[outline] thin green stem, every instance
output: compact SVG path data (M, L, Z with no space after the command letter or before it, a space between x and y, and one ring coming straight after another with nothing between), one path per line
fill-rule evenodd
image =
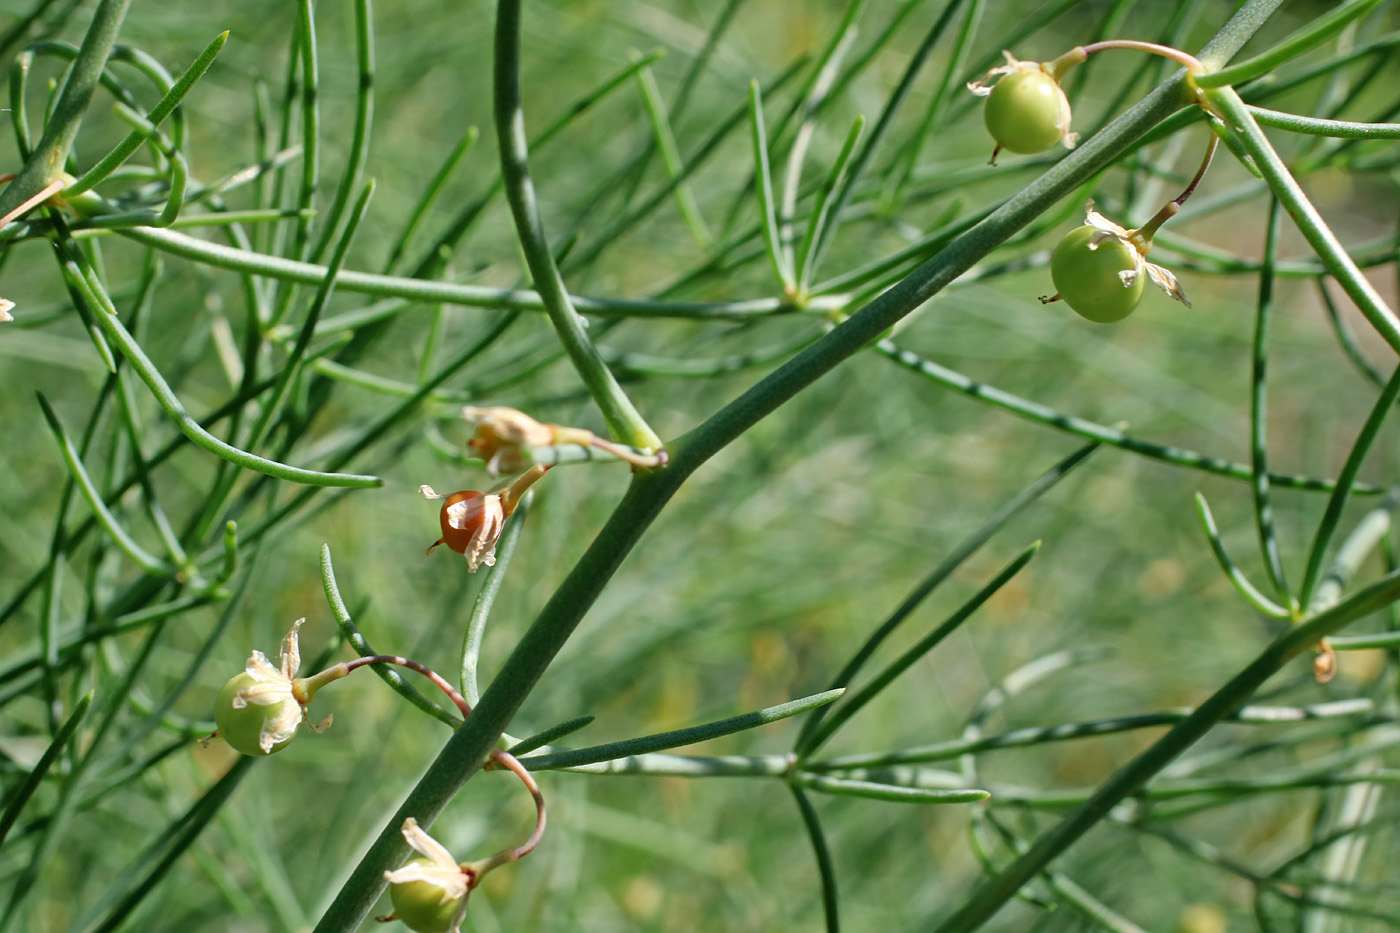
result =
M796 294L792 270L783 247L778 221L768 150L767 136L763 119L761 89L757 80L752 80L749 89L749 108L752 149L755 167L755 191L765 246L771 268L784 293L789 295Z
M150 868L142 878L134 883L120 900L114 905L101 923L93 929L93 933L111 933L126 924L138 906L166 876L171 869L219 812L257 759L243 756L177 820L156 836L156 842L134 863L140 867L150 863Z
M825 227L829 221L832 195L843 185L854 151L863 131L865 121L863 116L857 116L837 157L816 196L806 230L796 255L795 262L799 294L805 297L812 278L816 271L814 260L814 246L822 240Z
M1203 495L1198 492L1195 498L1199 519L1218 564L1238 593L1260 613L1278 619L1286 619L1291 617L1290 611L1276 603L1256 588L1229 556L1225 549L1212 513Z
M357 627L340 593L335 575L329 546L322 544L320 566L324 591L328 605L342 635L360 657L358 662L371 663L365 659L384 657L372 647ZM453 728L460 724L460 720L425 697L396 671L386 665L374 663L373 670L388 686L423 712Z
M264 402L258 418L250 432L248 446L254 448L261 446L279 415L306 358L317 324L333 293L359 226L364 217L376 187L372 180L366 184L349 216L344 230L337 243L325 277L320 283L297 337L279 371L271 393Z
M1229 121L1229 129L1254 160L1274 194L1283 205L1325 266L1383 338L1396 352L1400 354L1400 322L1381 296L1365 277L1285 166L1234 89L1228 86L1204 91L1206 101Z
M1400 498L1392 494L1364 515L1338 548L1334 559L1314 590L1312 598L1306 607L1313 613L1321 612L1335 605L1367 556L1385 539L1393 524L1393 513L1400 504Z
M1276 597L1292 613L1297 611L1297 604L1289 590L1278 545L1270 496L1267 462L1267 368L1269 327L1272 314L1274 282L1273 268L1276 257L1280 214L1278 200L1273 198L1270 203L1260 278L1251 359L1251 442L1252 490L1257 533L1264 565Z
M1353 484L1385 421L1400 399L1400 365L1387 382L1354 441L1339 475L1337 487L1330 497L1309 549L1306 567L1298 598L1303 606L1310 606L1317 587L1327 550L1339 524Z
M538 208L536 193L528 165L528 150L519 83L522 0L500 0L497 9L494 72L494 110L504 183L518 237L536 287L563 346L606 421L614 439L637 447L660 448L661 441L628 399L587 335L584 321L571 302L547 241Z
M168 576L175 573L175 569L143 548L121 527L116 518L105 505L101 495L84 467L76 449L46 398L40 393L38 400L46 420L57 441L68 469L98 521L118 548L147 573Z
M4 811L0 815L0 842L3 842L31 797L41 784L49 771L86 715L92 700L93 694L90 689L73 708L68 718L54 735L47 748L21 784L10 791Z
M974 788L958 789L941 789L910 787L799 772L794 775L794 783L811 790L838 796L849 796L893 802L924 804L950 804L979 802L991 796L988 791Z
M1080 449L1045 472L1020 493L995 512L975 531L957 545L951 553L938 564L870 635L831 681L831 688L848 685L878 648L923 602L939 586L1013 518L1051 489L1092 454L1098 445L1092 444ZM825 708L808 717L794 745L794 751L805 758L814 749L818 728L830 709Z
M474 706L479 702L478 672L481 650L490 613L502 587L535 495L531 492L521 497L497 544L495 563L486 570L466 627L461 652L459 680L464 697Z
M664 168L671 180L684 178L684 166L653 71L647 66L636 71L636 79L643 103ZM693 192L688 184L678 183L674 191L677 208L686 226L699 247L708 250L713 244L713 238L701 214Z
M162 98L145 116L146 121L152 129L159 126L175 109L212 64L228 39L229 32L225 31L217 36L200 54L180 78ZM89 190L106 178L135 153L142 143L151 136L135 130L130 133L107 154L77 180L65 188L65 195L76 195Z
M337 235L342 217L361 181L364 166L369 154L373 121L375 74L373 15L371 0L355 0L355 22L357 77L357 89L355 119L349 149L349 158L330 209L326 214L319 239L309 254L313 261L323 255Z
M1236 64L1197 75L1196 82L1200 88L1215 89L1261 77L1324 42L1339 32L1349 23L1377 6L1380 0L1348 0L1328 13L1310 20L1307 24L1264 53Z
M979 608L1023 569L1039 550L1040 543L1036 542L1011 561L991 580L935 628L877 674L866 685L833 711L808 737L799 760L805 759L815 752L853 716L888 687L890 683L954 632Z
M1247 105L1250 113L1259 124L1302 134L1347 139L1400 139L1400 123L1369 123L1315 118L1268 109L1252 105Z
M1348 359L1360 374L1377 388L1384 388L1388 381L1384 375L1371 363L1360 347L1355 333L1343 318L1329 291L1324 277L1319 276L1316 280L1318 293L1340 347Z
M297 206L302 211L313 211L319 182L320 154L319 61L313 0L298 0L297 63L300 67L301 85L301 158L302 174ZM297 224L292 254L299 258L307 258L312 225L312 217L308 217ZM284 291L283 308L288 305L293 289ZM281 316L274 314L274 322Z
M1195 709L1185 708L1103 719L1024 728L991 735L977 735L889 752L850 755L808 762L804 767L820 772L870 768L880 768L940 761L991 751L1075 740L1172 725L1189 717ZM1276 725L1374 714L1376 704L1368 698L1329 702L1306 707L1246 706L1225 719L1229 722L1256 725ZM1400 643L1400 632L1378 636L1350 636L1331 640L1331 644L1340 650L1345 646L1358 648L1381 647Z
M92 220L94 227L103 228L124 225L146 225L154 227L168 227L177 219L184 202L188 178L188 167L185 157L157 127L139 113L119 103L115 107L115 114L133 128L134 133L147 139L170 163L169 190L164 208L159 211L115 212L103 215Z
M826 933L840 933L838 881L830 851L817 813L804 790L794 782L789 782L788 786L796 802L816 860L821 886Z
M1252 471L1249 465L1206 455L1192 450L1147 441L1128 434L1118 428L1092 422L978 381L919 356L886 339L875 345L874 350L897 364L938 384L976 400L984 402L1039 424L1155 460L1237 480L1248 481L1252 480ZM1269 479L1272 485L1282 488L1329 492L1337 487L1333 481L1287 474L1271 473ZM1384 492L1382 487L1368 486L1363 490L1372 495ZM1353 492L1363 491L1358 485Z
M742 715L701 725L575 750L553 750L546 754L524 759L536 770L557 769L638 756L701 742L752 729L825 706L840 698L846 689L838 688Z
M94 309L94 320L107 341L116 346L152 393L162 408L186 437L196 445L236 465L280 479L316 486L372 487L382 485L382 480L374 476L320 472L298 468L251 454L216 438L191 417L159 371L124 326L117 315L106 310L111 300L92 291L93 282L81 273L80 252L69 238L62 237L56 243L62 262L71 264L79 280L86 283L84 296Z
M451 151L433 176L419 199L390 251L384 266L385 275L390 273L397 265L430 210L436 202L446 184L462 161L474 147L479 135L477 127L469 126L458 143Z
M388 298L401 298L428 304L438 303L519 311L547 311L547 304L537 291L497 288L383 275L347 270L337 278L337 289ZM297 284L318 284L325 279L328 267L221 245L166 230L144 227L120 230L122 236L198 263ZM729 320L738 320L792 313L797 308L788 297L716 302L698 302L616 299L568 295L569 303L579 311L596 316ZM833 296L818 302L807 303L811 310L833 310L849 302L848 296Z
M553 726L520 740L509 747L507 751L516 756L524 756L533 751L551 745L554 741L578 731L593 723L597 717L591 714L586 714Z

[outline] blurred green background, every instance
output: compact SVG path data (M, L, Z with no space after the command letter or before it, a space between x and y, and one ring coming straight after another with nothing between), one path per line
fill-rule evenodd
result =
M724 717L822 690L861 640L959 540L1080 441L949 392L866 352L805 392L697 473L648 533L511 727L520 736L587 712L598 720L568 743L592 744ZM1192 494L1206 493L1235 558L1258 574L1248 485L1105 448L974 557L881 652L894 658L1031 541L1045 541L1037 560L954 637L897 682L832 741L831 754L887 750L955 738L977 700L1017 667L1063 648L1104 651L1006 703L990 731L1196 704L1272 637L1218 572L1195 517ZM469 930L808 930L822 928L818 878L796 808L779 782L546 774L551 824L543 846L523 864L493 874L471 901ZM1248 462L1249 354L1258 277L1193 268L1164 240L1153 258L1175 269L1195 307L1189 311L1153 293L1125 324L1102 328L1035 298L1052 290L1044 264L950 288L897 329L900 345L978 380L1143 438ZM224 810L125 929L223 931L309 927L448 734L364 674L318 697L311 711L336 723L256 767ZM306 615L302 651L311 658L336 635L317 572L320 544L330 544L342 592L371 643L453 673L477 581L454 555L422 551L438 535L436 509L416 488L483 488L485 472L447 459L425 437L429 425L459 445L467 432L444 399L352 466L385 477L383 489L321 494L320 506L274 536L241 570L242 602L223 642L175 711L197 722L252 647L271 653L291 620ZM496 176L490 93L491 4L384 0L376 4L375 127L367 172L379 185L348 266L376 271L421 191L469 125L483 134L429 217L419 250ZM78 320L63 314L64 289L37 239L11 249L3 283L19 321L0 334L7 390L0 394L0 545L7 591L46 559L63 473L33 394L44 391L69 427L81 424L104 373ZM258 161L254 86L280 97L297 12L291 3L134 4L120 38L178 71L220 30L230 43L186 103L194 174L206 183ZM981 873L967 841L968 810L816 796L840 877L844 926L851 931L922 929L960 902ZM719 11L719 3L593 1L526 5L523 95L528 126L535 131L639 51L667 50L653 70L669 102ZM1376 393L1338 350L1311 278L1279 280L1269 376L1270 467L1282 472L1334 476ZM33 929L70 930L149 838L232 763L219 742L179 752L79 817L31 898ZM1003 159L1003 170L924 198L946 175L982 166L991 147L972 99L957 86L900 202L847 223L831 245L823 278L889 255L943 219L1010 195L1056 157ZM1139 833L1103 825L1058 864L1082 885L1150 930L1173 930L1187 904L1209 902L1238 930L1253 929L1250 885ZM488 631L482 672L487 679L601 525L628 483L624 466L561 467L542 485ZM687 155L744 102L751 77L766 82L828 41L845 4L769 0L741 5L674 132ZM621 199L595 190L651 137L635 86L610 96L531 162L554 244L578 231L581 245L619 216ZM168 258L145 345L197 416L222 403L231 389L218 346L242 324L238 276ZM528 317L449 385L456 394L603 431L567 362L527 372L554 340L544 316ZM705 261L670 203L567 281L575 293L636 298L654 293ZM611 350L701 360L781 345L816 329L810 316L788 314L746 325L626 320L597 339ZM1160 733L1153 730L983 755L980 784L1091 788ZM1268 866L1294 852L1308 834L1308 809L1269 795L1179 825L1247 865ZM857 113L875 117L942 4L925 3L822 117L806 171L820 178ZM355 105L354 23L347 4L317 6L324 179L334 185L343 167ZM527 832L530 805L507 776L483 774L452 803L433 831L461 859L483 854ZM1396 234L1396 172L1327 168L1303 178L1305 187L1346 244ZM362 370L412 384L432 321L441 326L440 358L484 334L500 312L419 306L399 315ZM1247 172L1223 156L1169 233L1253 260L1261 254L1267 201L1260 196L1193 218L1192 207L1248 182ZM628 392L664 438L682 433L753 383L771 364L702 380L631 375ZM1050 58L1117 19L1114 35L1158 38L1176 4L1082 2L1014 49L1021 58ZM1110 169L1096 194L1124 223L1142 223L1193 169L1206 134L1199 125L1149 150L1147 163L1170 176L1153 190L1142 172ZM448 263L445 277L523 287L510 216L499 198ZM741 227L753 223L752 156L741 128L691 181L702 213L717 231L737 198ZM342 384L289 460L303 466L394 404L381 394ZM141 694L160 698L181 679L221 606L179 616L141 679ZM1330 685L1315 685L1303 660L1275 681L1277 702L1303 704L1364 694L1381 674L1384 658L1354 654ZM1137 62L1120 52L1071 81L1078 128L1096 127ZM207 453L183 451L157 476L163 504L178 524L198 506L215 464ZM1283 557L1296 574L1325 499L1317 493L1274 493ZM778 292L761 258L699 280L676 298L767 298ZM881 172L914 134L947 58L940 46L873 166ZM38 693L11 701L0 724L6 756L23 763L44 717ZM1035 4L996 0L985 5L971 54L992 56ZM785 753L798 729L791 721L686 750L699 754ZM988 930L1089 930L1080 916L1015 903ZM86 166L124 133L100 93L75 152ZM142 269L138 246L116 240L104 248L108 285L129 295ZM1264 48L1331 4L1289 1L1249 48ZM1039 256L1080 219L1081 204L1066 203L1056 225L992 260ZM1341 113L1370 120L1395 88L1394 59ZM1194 2L1183 48L1198 49L1236 4ZM83 574L119 573L93 562L90 543L78 552L60 607L81 621ZM1269 773L1315 750L1304 745L1241 759L1229 776ZM37 602L0 632L5 657L33 650ZM1309 113L1334 89L1321 79L1269 105ZM1385 484L1395 469L1393 437L1382 439L1362 477ZM1342 309L1377 366L1388 372L1388 353L1346 301ZM871 0L857 51L903 4ZM1222 727L1207 748L1263 740L1253 727ZM11 877L29 858L23 840L0 849L0 871ZM1378 834L1368 866L1398 856L1394 834ZM91 663L120 670L139 633ZM142 394L153 444L174 433ZM1310 255L1285 221L1280 256ZM1395 302L1394 259L1371 279ZM655 159L638 187L644 197L666 181ZM1009 815L1029 835L1055 817ZM770 95L774 111L791 104L791 85ZM341 292L331 313L369 303ZM30 87L57 72L41 58ZM80 37L86 4L62 34ZM7 139L0 167L19 164Z

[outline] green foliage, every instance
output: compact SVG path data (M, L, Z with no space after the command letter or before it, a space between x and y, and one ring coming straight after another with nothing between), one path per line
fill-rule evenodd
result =
M417 929L450 929L447 914L385 890L410 819L477 857L464 930L1181 929L1227 917L1232 929L1383 930L1400 926L1394 860L1400 580L1392 528L1399 138L1395 0L1145 4L1133 0L851 0L831 4L32 3L2 37L12 126L0 163L0 930L353 930L393 905ZM415 490L489 489L463 404L510 406L541 422L495 463L552 467L494 528L494 567L425 554L439 517ZM306 615L307 670L336 726L268 756L257 746L265 717L283 710L231 703L252 648ZM1196 307L1107 289L1132 248L1073 226L1091 197L1113 218L1152 218L1153 256L1185 282ZM1062 78L1080 140L1004 69L989 97L962 90L1001 61L1095 49ZM1036 154L987 165L984 119L1005 150Z

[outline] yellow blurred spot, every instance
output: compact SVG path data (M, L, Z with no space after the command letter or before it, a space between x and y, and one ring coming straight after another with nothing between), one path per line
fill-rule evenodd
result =
M1215 904L1199 903L1190 905L1183 909L1178 919L1178 933L1228 933L1228 923L1224 912Z
M653 877L646 875L641 875L632 878L623 888L620 899L621 906L631 918L640 921L651 921L661 908L664 898L664 889Z
M1171 558L1162 558L1153 561L1143 570L1138 579L1138 588L1142 595L1149 599L1162 599L1177 593L1185 583L1187 578L1187 568L1179 561Z
M1366 650L1343 651L1337 652L1338 675L1345 680L1358 684L1369 684L1376 680L1382 672L1387 662L1386 652L1380 649L1364 649Z

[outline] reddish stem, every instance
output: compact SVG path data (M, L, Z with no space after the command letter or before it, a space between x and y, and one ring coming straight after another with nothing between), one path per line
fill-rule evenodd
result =
M1111 50L1128 50L1141 51L1166 57L1180 63L1192 74L1197 74L1207 70L1201 61L1188 53L1165 45L1137 40L1119 39L1098 42L1080 47L1086 56L1102 51Z
M1207 151L1196 173L1188 185L1178 197L1169 202L1152 218L1135 232L1146 240L1150 240L1160 226L1177 213L1182 205L1191 195L1204 177L1211 164L1219 142L1213 132L1210 136Z
M537 815L536 825L530 837L521 845L503 850L487 861L493 860L504 853L509 853L508 861L515 861L529 854L539 843L544 833L547 822L546 805L541 791L532 775L516 757L501 749L494 749L489 758L516 775L529 791L536 805Z
M393 664L406 667L423 675L452 699L464 718L471 714L472 707L468 702L454 687L435 671L419 663L400 656L372 655L360 657L345 664L347 672L363 666L376 663Z
M537 817L535 828L529 838L520 845L503 849L486 859L469 864L474 878L471 886L488 871L500 865L519 860L535 849L543 836L547 823L547 809L541 790L532 775L516 757L501 749L493 749L489 759L515 774L527 789L536 805ZM360 667L378 663L403 666L422 674L449 696L465 718L470 715L472 707L464 697L438 673L419 663L400 656L371 655L357 658L344 664L346 673Z

